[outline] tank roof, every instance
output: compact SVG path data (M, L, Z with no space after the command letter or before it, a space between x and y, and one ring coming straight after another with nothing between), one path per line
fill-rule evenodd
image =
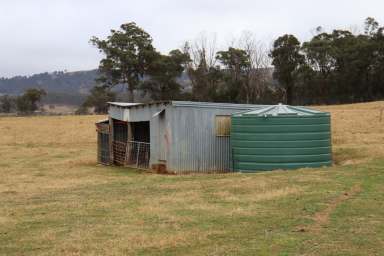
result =
M298 106L294 106L286 105L280 103L277 105L265 106L261 108L241 113L237 114L240 115L245 115L266 116L302 116L323 115L328 115L329 113L316 110L305 107Z

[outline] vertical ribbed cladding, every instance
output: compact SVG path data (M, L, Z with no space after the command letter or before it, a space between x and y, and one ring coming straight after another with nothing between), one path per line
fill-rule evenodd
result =
M285 106L289 108L288 113L279 113L279 111L269 109L265 112L259 110L259 113L251 112L232 116L231 143L233 158L234 171L249 172L253 172L265 170L284 169L292 169L308 167L315 167L328 166L332 164L331 136L330 117L329 113L320 112L308 110L304 108L297 108Z
M218 137L215 133L215 119L216 115L227 115L229 116L235 112L239 112L239 110L227 109L198 108L184 107L174 107L169 112L168 118L171 128L171 150L167 164L168 170L179 174L194 173L222 173L231 171L230 164L230 140L229 136Z

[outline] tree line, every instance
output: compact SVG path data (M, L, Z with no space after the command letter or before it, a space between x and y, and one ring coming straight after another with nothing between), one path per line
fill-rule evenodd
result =
M384 98L384 29L374 18L366 18L362 32L336 29L328 33L319 26L311 39L302 43L293 35L288 34L278 37L269 48L249 32L244 32L239 38L235 39L224 49L219 49L215 37L202 36L198 40L185 42L182 47L172 50L167 54L162 54L154 48L152 37L145 31L133 22L122 24L118 30L111 30L110 35L104 39L92 37L90 41L104 56L99 65L100 76L96 85L77 113L86 113L88 108L93 108L96 113L104 113L107 109L106 102L122 98L111 89L118 85L125 85L128 93L128 101L192 100L201 101L265 104L275 104L279 102L298 105L317 104L336 104L378 100ZM5 112L13 107L20 112L32 112L36 110L38 101L45 94L35 88L16 99L5 95L0 100L0 108ZM41 95L37 101L31 97L37 93Z
M101 60L99 68L102 75L98 81L100 85L97 94L107 93L114 85L125 84L130 95L129 100L135 102L135 92L140 92L150 100L187 100L244 103L271 104L282 102L289 104L326 104L349 103L382 99L384 95L383 81L384 77L384 29L374 18L366 18L363 32L357 33L347 30L335 30L327 33L319 26L311 39L302 43L293 35L286 34L276 39L270 49L248 32L232 42L227 49L218 50L215 38L202 37L194 42L187 42L179 49L172 50L165 56L154 49L152 37L133 22L121 25L120 30L111 30L111 34L106 39L92 38L90 42L106 56ZM188 77L187 82L181 82L180 77L184 74Z
M332 104L362 102L382 99L384 95L384 27L380 27L378 22L372 18L366 18L364 25L364 31L360 33L353 33L348 30L334 30L330 33L324 32L322 28L318 27L312 39L301 44L294 35L285 35L275 40L271 53L272 63L275 68L275 76L285 89L287 102L297 104Z
M41 89L31 88L25 91L22 95L18 96L12 96L6 95L0 96L0 113L8 113L17 112L21 114L31 114L40 109L40 103L42 99L46 94L45 90Z
M187 42L179 49L172 50L167 54L163 54L154 49L152 37L133 22L121 25L120 30L111 30L111 34L106 39L92 38L91 43L98 48L105 57L100 61L99 70L102 75L98 80L99 85L93 90L83 106L93 106L101 111L106 108L97 104L102 102L104 98L113 99L117 96L109 90L117 85L125 84L129 93L128 101L135 102L138 98L150 101L173 100L187 100L225 102L265 103L274 101L281 97L282 90L273 83L267 48L250 33L245 33L235 42L225 50L219 51L214 37L202 36L194 42Z

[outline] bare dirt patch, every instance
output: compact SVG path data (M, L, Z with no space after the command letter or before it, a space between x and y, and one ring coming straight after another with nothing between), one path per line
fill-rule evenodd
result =
M347 191L346 191L336 198L329 203L327 207L323 210L319 212L316 213L313 218L314 222L315 223L310 226L306 227L299 227L296 231L302 232L306 232L308 231L316 233L321 232L322 228L327 226L329 223L330 216L339 205L357 194L361 192L361 186L360 184L356 184Z

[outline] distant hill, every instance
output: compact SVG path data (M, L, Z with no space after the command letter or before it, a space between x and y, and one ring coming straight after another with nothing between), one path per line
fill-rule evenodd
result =
M91 70L87 71L67 72L59 71L48 73L35 74L31 76L18 76L10 78L0 78L0 94L19 95L29 88L41 88L47 91L48 95L45 99L45 103L48 103L78 105L82 102L89 91L96 84L95 80L98 76L98 70Z
M89 92L96 84L95 80L100 75L96 68L96 70L70 72L58 71L47 73L35 74L31 76L17 76L10 78L0 78L0 95L3 94L14 95L14 96L22 94L27 88L40 88L45 90L47 94L43 101L47 104L79 105L82 103ZM115 86L113 90L118 94L118 100L127 100L127 96L123 85ZM188 77L185 72L178 78L178 82L182 84L187 90L190 86ZM138 99L142 99L141 94L138 90L136 97Z
M83 103L90 90L96 85L96 80L99 76L98 69L93 69L95 70L70 72L59 71L36 74L29 76L17 76L10 78L0 78L0 95L5 94L16 96L22 94L27 88L39 88L43 89L47 92L47 96L42 101L46 104L52 104L73 105L77 106ZM183 87L184 91L191 91L191 83L187 74L184 71L181 76L177 80ZM128 98L126 91L125 86L119 85L113 89L117 94L118 100L127 102ZM143 96L141 91L137 90L135 94L135 98L137 101L148 100ZM277 81L273 80L272 77L273 69L268 67L268 72L271 80L273 81L271 86L277 86Z

